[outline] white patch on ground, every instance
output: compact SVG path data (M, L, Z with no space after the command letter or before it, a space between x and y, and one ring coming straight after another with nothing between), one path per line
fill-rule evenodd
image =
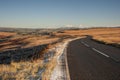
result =
M65 61L65 58L66 56L65 56L65 53L66 53L66 47L67 47L67 45L70 41L75 40L75 39L71 39L63 43L62 43L56 47L56 51L57 51L57 53L59 53L59 55L57 56L57 64L53 70L52 74L51 74L51 77L50 80L68 80L68 79L67 79L68 77L67 76L69 76L69 73L67 74L67 72L66 72L66 61ZM79 38L76 38L76 39L79 39ZM70 79L69 80L70 80Z
M63 72L63 66L62 65L66 62L62 61L64 60L63 57L64 50L67 45L67 42L61 44L57 47L59 48L56 48L56 51L61 54L58 56L57 57L57 65L54 69L52 74L50 80L63 80L64 79L66 74Z

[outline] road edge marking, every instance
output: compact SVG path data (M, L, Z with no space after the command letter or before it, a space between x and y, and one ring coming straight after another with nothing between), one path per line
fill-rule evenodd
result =
M67 72L66 70L67 77L67 80L71 80L70 75L68 64L67 53L67 48L70 43L71 42L75 40L79 39L81 38L74 38L76 39L69 40L64 50L66 51L64 51L65 57L65 63Z
M67 47L65 49L65 54L64 52L65 56L66 70L67 78L69 80L72 80L70 78L70 74L68 65L67 54Z

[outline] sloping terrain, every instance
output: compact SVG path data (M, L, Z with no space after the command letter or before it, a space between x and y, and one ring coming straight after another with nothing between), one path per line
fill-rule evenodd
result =
M120 39L120 28L94 28L90 29L75 29L77 30L72 29L66 30L68 29L56 30L41 30L43 31L35 30L26 30L28 31L21 29L23 30L18 31L6 32L0 32L0 78L4 80L9 79L21 80L32 79L39 79L41 74L44 78L42 79L45 79L45 76L48 75L50 76L51 72L55 66L56 64L56 62L54 58L50 58L49 60L49 57L54 56L56 52L54 51L49 51L56 46L61 42L67 39L70 39L78 37L84 37L88 36L88 35L92 37L92 40L106 44L115 45L115 47L119 47ZM45 69L46 67L46 71Z

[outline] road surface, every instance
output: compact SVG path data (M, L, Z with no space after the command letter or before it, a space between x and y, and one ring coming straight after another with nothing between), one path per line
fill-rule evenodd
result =
M120 80L120 49L118 48L117 48L110 46L98 43L91 40L91 37L87 37L87 38L80 39L70 42L69 46L68 44L67 53L68 64L70 75L71 80Z

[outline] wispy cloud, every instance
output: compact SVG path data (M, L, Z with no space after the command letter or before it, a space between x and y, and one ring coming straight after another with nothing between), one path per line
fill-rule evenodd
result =
M65 27L73 27L73 25L72 24L69 24L65 25Z

